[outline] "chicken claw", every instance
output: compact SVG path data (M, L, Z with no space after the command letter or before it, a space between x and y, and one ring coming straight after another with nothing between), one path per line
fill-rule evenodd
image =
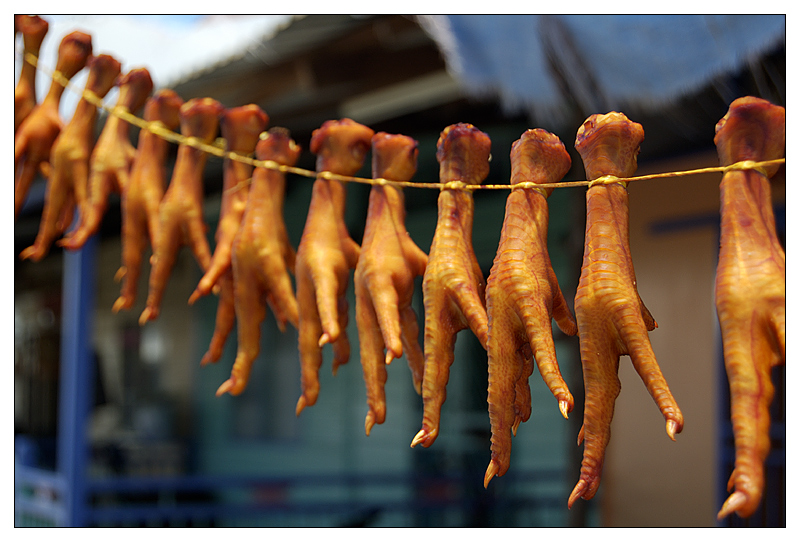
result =
M203 220L203 172L207 158L206 152L186 143L179 145L171 182L159 206L159 224L156 233L149 280L149 290L146 306L139 319L140 326L158 317L165 286L181 243L189 246L202 270L206 271L210 264L211 256L205 233L206 226ZM194 98L183 104L180 110L181 134L189 138L193 138L210 145L216 137L220 116L224 110L222 104L210 98Z
M349 360L350 345L345 331L348 313L348 305L345 295L349 278L349 269L355 269L361 247L349 236L344 219L346 188L342 181L327 178L321 174L314 183L306 222L297 253L296 264L297 296L299 311L298 328L302 394L295 407L298 415L305 407L315 405L319 391L318 373L322 362L321 346L330 343L334 350L333 371ZM374 132L369 128L347 118L337 121L327 121L313 133L310 145L310 151L317 155L316 171L352 176L361 168Z
M554 317L560 329L569 336L577 333L577 326L559 286L549 258L547 243L549 213L546 199L552 191L545 184L560 181L571 167L571 160L563 144L555 135L537 129L526 131L511 149L511 184L526 182L542 185L513 189L508 197L504 221L496 257L487 281L486 296L488 323L488 402L492 433L492 458L483 483L486 487L494 475L501 476L509 469L512 432L531 415L531 399L528 378L532 373L534 359L546 384L558 401L561 412L566 417L573 407L574 401L560 373L553 341L551 321Z
M214 287L219 288L218 305L214 331L209 348L201 360L201 365L217 362L222 356L224 345L236 321L234 303L233 278L231 268L231 249L234 238L240 227L248 196L247 184L253 169L252 165L227 157L223 163L223 188L220 214L216 236L216 246L209 267L189 299L189 305L193 304L200 296L209 294ZM255 150L256 144L268 121L268 116L257 105L251 104L226 110L220 122L222 136L226 142L226 151L245 156L250 155Z
M247 183L251 176L254 167L244 162L226 158L224 162L222 200L218 228L216 234L216 245L210 266L200 281L190 299L190 304L200 297L210 293L218 278L231 267L231 251L234 238L239 229L248 199ZM268 115L257 106L252 104L226 110L220 122L221 133L226 142L226 151L247 156L254 152L257 143L268 122Z
M437 223L422 284L425 314L424 353L424 369L422 391L424 409L422 427L412 441L412 448L420 443L425 447L430 446L438 436L441 407L446 398L446 386L453 361L456 333L469 327L485 349L487 344L488 322L484 303L485 283L472 246L472 232L474 208L473 195L467 186L481 184L488 174L491 142L488 136L470 124L461 123L449 126L441 133L437 146L437 159L440 164L440 181L442 186L438 200L438 214Z
M131 168L130 181L121 199L122 221L122 256L123 264L117 273L117 279L122 280L121 293L111 309L115 312L130 309L136 297L142 259L148 243L151 247L155 247L155 236L159 226L159 206L164 194L166 183L166 161L170 143L166 139L145 128L139 133L138 145ZM161 89L146 102L144 112L144 118L147 122L173 132L178 129L180 122L180 111L183 101L173 90Z
M282 331L287 321L297 328L298 322L298 309L288 271L294 269L295 253L290 244L284 220L283 207L285 188L285 174L280 171L259 167L254 170L241 226L233 242L232 265L235 310L238 323L238 351L229 379L219 387L217 396L228 392L234 395L240 394L246 386L253 363L260 350L260 328L269 302ZM271 160L287 166L294 166L302 149L290 138L287 130L273 127L256 147L257 160Z
M570 508L579 497L591 500L599 486L605 450L609 440L615 400L621 388L617 374L620 355L629 355L634 366L666 420L666 432L671 439L683 429L683 418L657 363L647 334L657 326L638 294L629 244L628 198L626 184L618 183L590 186L587 191L587 212L584 255L581 273L575 299L575 307L585 388L585 403L583 424L578 437L578 444L585 443L580 478L567 501ZM613 175L620 178L629 177L637 170L636 157L645 135L641 125L628 120L624 114L613 112L605 115L593 115L579 128L575 145L583 160L587 178L591 181L605 175Z
M36 105L20 126L15 135L14 145L15 207L15 220L18 215L37 172L42 168L49 166L50 151L63 125L59 113L60 101L65 89L59 82L53 79L47 94L41 103ZM82 70L91 56L92 50L91 36L82 32L76 31L65 36L59 46L56 66L56 70L69 80Z
M95 125L97 117L97 106L82 97L76 106L73 116L55 140L50 157L52 172L47 187L39 231L33 245L25 249L19 256L23 259L41 260L48 253L53 240L69 226L74 212L74 205L80 206L85 202L89 170L89 161L92 150ZM120 63L110 55L100 55L92 58L88 61L89 73L85 89L101 99L113 88L121 68Z
M90 172L87 200L80 210L80 222L73 232L58 243L71 251L81 248L89 237L97 232L106 209L108 197L112 191L124 193L127 188L132 163L136 152L130 140L129 134L130 124L117 115L109 115L103 128L91 157ZM119 94L116 107L129 113L135 112L143 107L153 87L152 79L147 69L139 68L130 71L118 80Z
M420 394L424 361L422 349L419 343L417 317L411 305L415 278L424 273L428 256L412 241L405 228L405 209L402 189L391 185L376 184L371 188L368 211L361 250L354 276L357 327L359 332L360 354L367 392L368 413L365 422L365 431L368 436L374 424L384 423L386 410L384 385L387 377L386 364L405 353L411 370L415 389ZM418 150L416 141L408 137L380 132L372 137L372 177L398 181L409 181L415 173Z
M20 74L14 93L15 102L14 127L16 133L23 120L31 113L36 104L36 92L35 88L36 68L23 57ZM23 36L23 52L38 58L41 46L49 27L48 22L38 16L15 15L15 29L19 29Z
M775 393L770 374L773 367L785 363L786 274L785 253L776 234L769 179L778 170L775 166L763 171L731 171L724 174L721 183L721 234L715 294L723 344L724 360L730 387L732 420L735 448L735 466L728 483L728 491L735 490L724 503L717 517L721 519L735 511L741 517L750 517L760 505L764 487L764 464L770 449L770 404ZM758 98L746 97L735 100L717 125L715 141L722 166L746 160L765 161L783 157L785 148L785 109Z

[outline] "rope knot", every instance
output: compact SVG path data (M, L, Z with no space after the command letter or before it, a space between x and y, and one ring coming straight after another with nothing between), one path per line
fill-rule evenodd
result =
M95 92L89 89L85 89L83 92L83 98L88 102L93 105L97 107L102 106L103 101Z
M547 199L548 196L547 191L543 185L529 181L524 181L516 184L512 189L523 189L534 190L538 192Z
M607 185L617 183L621 184L627 188L628 182L623 180L617 176L611 175L604 175L595 179L594 179L589 182L587 188L591 188L597 185Z
M468 185L462 181L456 180L458 181L450 181L442 185L442 189L453 190L469 190Z
M770 177L767 173L766 168L759 164L759 163L752 160L747 160L743 161L740 161L725 167L724 172L726 173L730 171L746 171L750 170L755 171L765 177Z

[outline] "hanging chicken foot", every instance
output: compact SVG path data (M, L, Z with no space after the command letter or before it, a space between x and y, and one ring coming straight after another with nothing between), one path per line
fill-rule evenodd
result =
M369 128L348 119L337 121L327 121L312 134L310 150L317 155L317 170L319 174L314 183L306 222L297 253L296 264L297 296L299 312L298 327L302 393L295 407L298 415L304 408L315 404L319 393L318 373L322 362L322 346L331 343L333 350L333 373L349 360L350 346L346 333L348 305L345 295L349 279L349 271L355 268L361 248L349 235L344 219L346 188L342 181L326 177L323 172L352 176L361 168L374 132Z
M122 265L114 278L122 282L120 295L112 307L113 312L130 309L136 299L142 259L148 245L155 247L155 236L159 226L159 207L165 191L167 174L166 167L167 154L170 146L169 141L149 129L143 129L139 135L138 144L131 168L130 180L121 200L122 220ZM146 102L144 110L144 119L149 125L173 132L180 127L180 111L183 101L175 92L169 89L161 89Z
M47 94L41 103L36 105L24 120L15 134L14 147L15 205L15 221L37 172L41 169L46 171L50 169L50 155L52 147L63 126L59 113L60 101L65 88L54 78ZM59 46L55 70L69 81L84 68L92 53L91 35L76 31L65 36Z
M181 244L189 246L202 270L207 270L210 264L211 256L205 233L207 228L203 219L203 173L207 157L206 152L184 142L179 147L171 181L159 206L159 224L156 233L149 280L149 288L146 306L139 319L140 326L158 317L165 287ZM180 110L181 133L188 138L193 138L210 145L216 137L220 116L225 108L218 102L210 98L194 98L183 104Z
M289 274L294 269L295 252L290 244L284 220L283 208L285 189L285 174L278 170L259 167L254 170L241 226L235 237L232 248L232 266L234 301L238 332L238 349L230 377L217 389L217 395L228 393L238 396L245 388L254 362L260 351L260 327L265 317L267 304L269 304L282 331L287 322L298 327L298 309ZM286 166L294 166L301 151L285 129L274 128L256 145L256 158L261 161L270 160Z
M437 159L440 165L440 181L442 186L438 200L438 218L422 283L425 317L424 348L424 368L422 388L423 408L422 427L412 441L411 446L430 446L438 436L441 408L446 398L446 387L454 357L454 349L457 332L470 328L485 349L487 343L488 325L484 301L485 286L484 279L472 246L472 231L474 211L474 202L469 186L482 184L488 174L491 142L488 136L470 124L449 125L441 134L437 146Z
M386 408L384 387L387 377L387 364L405 353L411 370L414 387L420 394L424 361L422 349L419 343L417 317L411 305L415 278L424 273L427 257L406 232L404 196L402 189L390 184L376 184L371 188L366 222L361 250L354 276L356 303L356 320L358 329L361 361L367 393L368 413L365 420L365 432L369 436L372 426L385 422ZM396 181L409 181L415 173L418 150L416 141L406 136L380 132L372 137L372 177Z
M84 205L79 208L80 218L78 225L71 233L59 242L61 246L73 250L80 249L89 237L97 232L107 207L109 195L113 192L124 194L128 186L131 167L136 151L130 140L130 124L117 115L111 114L107 118L91 157L87 199ZM134 113L143 107L154 85L147 68L136 68L121 77L118 82L119 94L115 109L130 113Z
M552 267L547 249L548 213L547 198L552 191L546 184L560 181L571 167L571 160L563 144L555 135L537 129L526 131L511 149L511 184L529 183L529 187L513 189L507 198L505 216L496 257L487 281L486 298L488 325L487 345L489 382L488 389L489 414L492 428L491 460L484 479L485 487L494 475L501 476L509 469L512 432L515 436L519 424L528 420L531 413L531 397L528 378L532 373L535 360L544 381L557 400L560 411L565 418L575 403L561 375L553 342L551 321L554 317L560 329L569 336L577 332L576 323L565 300Z
M569 507L579 498L592 499L599 486L605 450L609 440L615 400L621 388L617 374L620 356L629 355L634 366L666 420L666 432L671 440L683 428L683 416L669 389L655 358L647 332L656 328L656 323L638 295L629 244L628 200L627 187L621 182L607 185L597 184L587 189L587 213L584 257L575 300L575 307L585 388L584 421L578 437L578 443L585 443L580 478L568 499ZM645 133L640 125L629 120L622 113L610 113L605 115L592 115L579 129L576 140L576 147L583 160L587 178L591 181L608 174L623 178L633 175L637 167L636 158Z
M72 221L75 206L81 207L85 201L89 174L89 162L94 140L94 133L98 107L83 96L77 104L72 118L59 134L53 145L50 159L52 170L45 194L45 200L39 230L33 245L25 249L19 256L23 259L41 260L47 254L54 239L65 231ZM110 55L91 57L88 62L89 72L85 90L101 100L114 87L122 65Z
M23 56L19 79L15 88L14 99L15 106L14 113L14 129L16 134L22 122L32 111L36 105L36 67L26 60L25 56L30 55L39 59L40 49L49 28L48 22L38 16L20 15L15 15L15 27L23 36Z
M775 393L770 374L773 367L785 363L786 264L784 251L777 236L769 180L777 171L777 166L765 170L731 171L724 174L721 183L721 232L715 294L723 345L724 360L730 386L731 410L735 449L735 466L728 482L728 491L734 490L719 511L718 520L734 512L743 517L750 517L760 505L764 487L764 464L770 449L770 404ZM766 161L783 157L785 148L785 109L758 98L746 97L735 100L717 125L715 141L722 166L742 161Z
M209 267L189 299L189 305L193 304L200 296L209 294L213 288L219 289L218 304L214 332L208 349L201 360L201 364L213 363L219 360L223 352L224 345L236 321L234 303L234 286L231 268L231 246L241 224L248 197L247 187L253 168L250 164L226 156L223 166L223 189L219 221L216 236L216 246ZM246 156L253 153L260 135L267 125L268 115L257 106L252 104L226 110L220 122L222 136L226 142L226 152Z

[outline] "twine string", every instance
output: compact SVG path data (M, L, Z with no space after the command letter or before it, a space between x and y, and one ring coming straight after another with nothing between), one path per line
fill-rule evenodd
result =
M179 145L187 145L220 158L241 162L249 165L310 178L318 178L382 186L391 185L399 188L452 189L473 191L478 189L495 190L509 190L531 188L538 188L535 184L528 181L512 184L469 185L459 181L445 183L431 182L397 181L381 178L365 178L342 175L327 171L318 172L281 164L271 160L258 160L249 156L226 150L224 139L219 138L212 144L171 131L161 121L147 121L138 117L123 107L106 105L97 95L90 91L77 89L60 71L43 69L35 55L25 52L22 59L44 72L49 73L54 81L82 97L97 107L141 129L149 131L162 138ZM539 186L543 188L564 188L585 186L589 188L594 186L620 183L627 187L628 182L680 177L710 173L726 173L732 171L742 171L753 170L767 177L767 168L785 163L785 158L764 161L747 160L724 166L708 167L689 170L659 173L622 178L611 175L606 175L592 180L562 181ZM238 185L228 190L238 190L244 187Z

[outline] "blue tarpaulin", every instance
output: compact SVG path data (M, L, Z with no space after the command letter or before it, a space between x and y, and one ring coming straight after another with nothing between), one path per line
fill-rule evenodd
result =
M466 93L476 97L498 96L506 110L526 110L533 115L556 116L565 109L567 94L586 107L599 110L627 106L652 107L661 106L705 85L714 77L738 68L785 42L786 15L430 15L420 17L421 24L442 50L450 73L463 85Z

